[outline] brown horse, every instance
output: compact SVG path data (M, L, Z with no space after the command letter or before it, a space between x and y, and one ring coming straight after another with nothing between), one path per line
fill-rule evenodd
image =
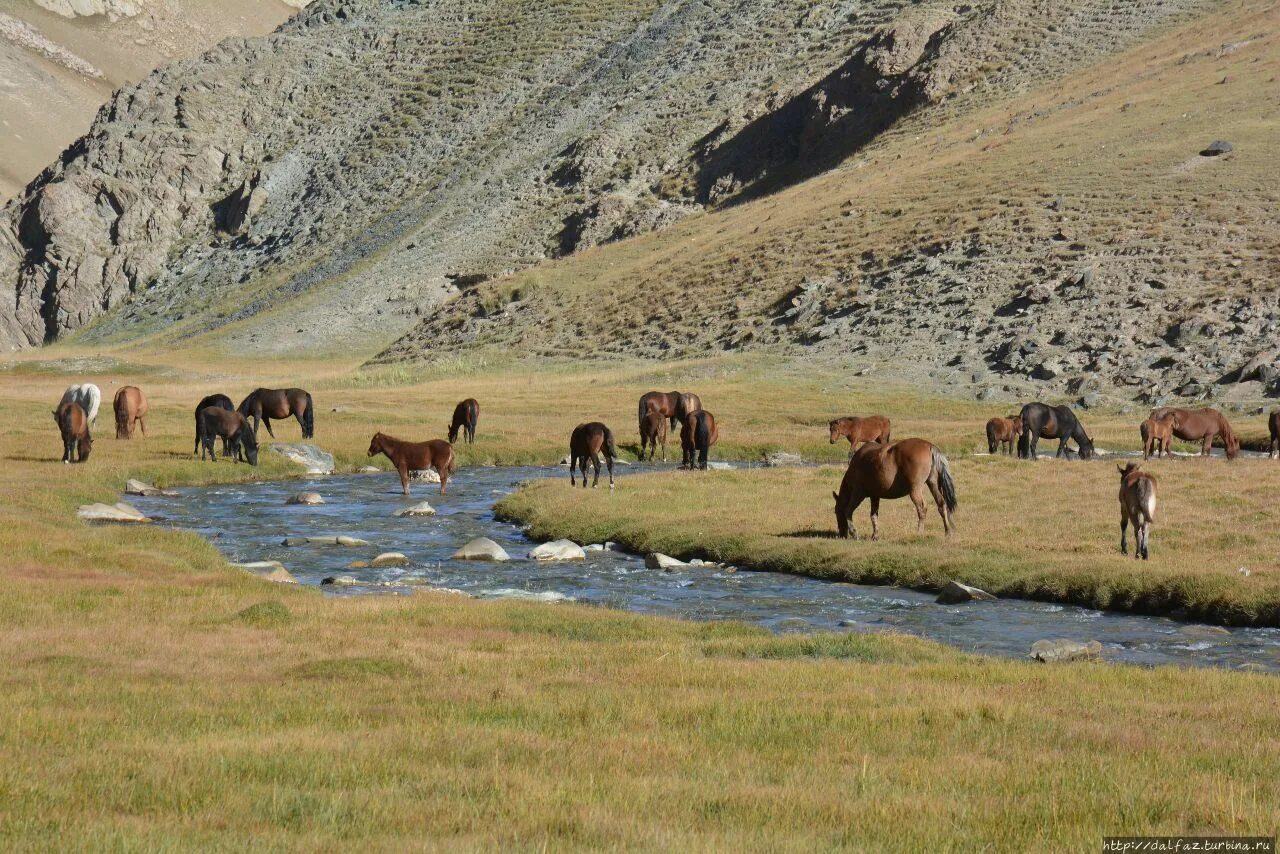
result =
M659 411L670 420L670 429L675 429L678 424L682 424L687 415L702 408L700 399L697 394L674 391L664 393L651 390L640 398L638 410L638 419L642 422L646 414L651 411Z
M1270 413L1269 420L1270 444L1269 455L1272 458L1280 458L1280 410L1274 410Z
M891 425L889 419L879 415L863 417L846 417L834 419L829 423L830 437L830 444L834 444L842 437L848 438L851 448L851 452L857 449L858 445L865 442L875 442L887 444L891 441Z
M1217 410L1210 408L1204 408L1196 410L1166 407L1152 411L1148 417L1153 420L1160 419L1171 413L1175 415L1176 420L1173 429L1173 436L1186 441L1201 441L1201 456L1210 456L1214 439L1221 437L1227 459L1236 459L1240 450L1240 443L1226 418Z
M613 467L617 454L612 431L602 422L590 422L578 425L571 433L570 444L570 464L571 486L576 485L575 470L580 463L583 487L587 487L587 473L588 461L594 465L594 480L591 485L594 489L598 484L600 473L600 454L603 450L608 471L610 489L614 488Z
M651 462L660 443L662 448L662 461L666 462L666 448L668 433L668 420L666 416L655 410L648 413L641 419L640 426L641 450L640 459L644 461L646 446L648 450L648 458Z
M1160 418L1150 418L1140 423L1140 434L1142 439L1144 459L1148 459L1154 454L1158 458L1163 454L1167 457L1172 456L1171 444L1177 421L1177 415L1171 412Z
M71 463L74 453L76 462L84 463L92 451L92 438L90 434L88 414L80 404L72 401L66 401L59 404L53 415L60 432L64 450L62 461L65 465Z
M400 477L404 496L409 496L410 471L434 469L441 478L441 495L446 495L447 480L456 470L456 461L452 444L443 440L431 440L423 442L411 442L393 438L378 431L372 438L368 451L369 457L382 453L395 465Z
M260 422L265 424L270 436L274 438L270 419L282 419L293 415L301 426L303 439L314 438L314 405L311 395L301 388L275 389L258 388L247 396L238 407L238 411L252 421L254 434L257 434Z
M699 410L686 416L681 429L682 463L681 468L691 470L696 467L702 470L708 469L708 456L710 448L718 441L719 435L715 417L707 410Z
M230 411L235 411L235 405L229 397L223 394L213 394L205 397L198 403L195 412L195 443L193 449L193 454L199 452L202 445L202 412L209 407L215 407ZM229 440L223 439L224 455L231 455Z
M118 390L114 398L113 404L116 423L116 439L132 439L135 424L140 427L144 436L146 435L144 418L148 411L148 402L142 391L135 386L125 386Z
M1023 423L1019 414L1005 417L993 417L986 423L986 434L988 439L989 453L994 455L1003 448L1008 455L1012 455L1017 441L1023 430Z
M1129 463L1124 466L1117 466L1121 480L1119 495L1121 511L1121 553L1127 554L1126 536L1128 524L1132 521L1135 531L1135 558L1149 559L1148 539L1150 526L1154 520L1156 505L1156 481L1153 475L1140 471L1139 464Z
M448 429L448 440L450 444L455 442L461 428L467 444L474 444L475 429L478 422L479 404L474 398L468 398L458 403L453 413L451 423Z
M199 417L202 460L208 458L216 462L215 438L222 438L225 456L230 456L237 462L243 460L256 467L258 459L258 446L256 436L252 430L246 417L241 412L224 409L218 406L209 406L202 410Z
M891 444L866 443L852 455L838 493L833 492L839 535L843 538L858 536L851 523L853 513L863 500L869 498L871 502L872 540L878 539L878 517L880 500L909 496L916 508L918 518L917 533L923 532L926 513L925 489L931 493L944 523L944 533L949 536L955 528L952 516L958 505L955 487L946 457L934 446L925 440L912 438Z

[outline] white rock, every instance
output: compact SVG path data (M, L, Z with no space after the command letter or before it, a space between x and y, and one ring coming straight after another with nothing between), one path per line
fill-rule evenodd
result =
M362 467L357 471L360 473L378 473L382 471L376 466L367 465Z
M320 505L325 503L324 499L319 493L313 492L300 492L289 496L285 503L288 505Z
M709 461L706 467L710 470L729 470L733 467L729 463L721 461Z
M510 559L508 553L498 544L489 538L481 537L471 541L456 551L452 557L458 560L475 560L506 561Z
M440 475L433 469L427 469L423 470L410 470L410 480L415 481L433 484L437 484L441 482Z
M672 571L687 567L691 565L662 553L651 553L645 556L645 567L653 569L661 569L665 571Z
M1043 662L1060 662L1084 659L1095 658L1101 654L1102 644L1096 640L1085 642L1061 639L1047 639L1034 642L1031 647L1030 657L1035 660Z
M98 503L79 506L77 516L81 519L92 522L147 523L153 521L128 503L120 502L113 505Z
M572 541L565 539L561 539L540 544L527 554L530 559L538 561L584 560L586 556L584 549Z
M603 544L589 544L582 547L585 552L602 552L606 550L605 545Z
M131 495L149 497L166 496L171 497L179 494L171 490L163 490L152 485L133 479L129 479L126 484L125 493Z
M396 566L403 566L410 563L409 558L404 554L397 552L386 552L378 555L370 562L370 566L376 568Z
M238 563L232 565L266 580L279 583L298 583L296 579L290 574L283 564L278 561L254 561L256 562Z
M997 597L983 590L953 580L947 583L940 591L936 601L941 604L958 604L966 602L984 600L996 600Z
M308 474L332 474L335 470L334 458L314 445L303 443L274 443L267 446L269 450L284 457L291 462L303 466Z
M431 516L436 514L436 510L426 501L423 501L408 507L393 512L393 516L398 517L416 517Z

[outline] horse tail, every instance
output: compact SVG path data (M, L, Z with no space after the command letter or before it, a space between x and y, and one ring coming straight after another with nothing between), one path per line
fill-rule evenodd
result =
M1031 423L1031 420L1024 416L1023 421L1023 430L1018 439L1018 454L1019 458L1028 458L1030 454L1029 446L1031 433L1034 431L1038 432L1038 426Z
M604 428L604 448L606 456L611 459L617 459L618 457L613 435L611 429L606 426Z
M943 495L945 505L950 513L954 513L959 505L954 481L951 475L947 458L935 446L932 450L932 466L937 475L940 489Z
M1149 522L1154 521L1156 502L1154 483L1149 477L1139 477L1134 487L1138 500L1138 504L1145 519Z
M986 434L988 441L989 453L995 454L997 449L998 441L995 424L989 421L986 426Z
M305 392L306 406L302 421L304 438L314 438L314 406L311 393Z
M86 404L85 409L87 418L89 422L96 423L96 418L100 408L101 398L101 392L98 386L94 384L88 384L84 387L86 392Z
M123 388L116 394L113 404L117 438L126 438L128 433L129 420L128 402Z
M695 442L695 447L700 450L705 449L709 449L711 445L710 436L710 431L705 413L700 410L695 415L696 421L695 434L694 438Z

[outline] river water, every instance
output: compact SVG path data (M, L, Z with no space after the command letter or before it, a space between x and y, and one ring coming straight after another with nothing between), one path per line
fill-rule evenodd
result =
M177 497L129 499L160 523L201 533L232 562L279 560L304 585L336 577L343 583L323 586L332 595L408 594L424 586L456 589L478 597L508 597L579 602L695 620L740 620L780 632L843 631L897 631L930 638L971 652L1025 658L1033 641L1048 638L1101 641L1107 660L1146 665L1252 667L1280 673L1280 629L1220 629L1159 618L1101 612L1077 607L1011 599L954 606L936 605L933 595L906 589L829 582L777 573L696 568L670 573L645 568L642 557L614 551L588 552L586 561L539 563L525 557L534 544L516 526L493 519L493 503L525 480L550 476L568 481L563 468L477 467L460 470L442 498L436 485L414 484L412 499L403 498L394 472L182 489ZM457 547L480 535L498 541L513 558L505 563L450 560ZM371 542L370 547L283 546L285 537L345 534ZM386 551L402 552L411 559L408 567L352 569L350 564ZM394 517L394 511L425 499L438 511L434 517ZM286 497L300 491L318 491L327 503L315 506L286 505Z

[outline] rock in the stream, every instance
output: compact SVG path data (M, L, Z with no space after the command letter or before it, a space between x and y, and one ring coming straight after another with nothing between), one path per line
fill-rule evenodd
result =
M399 517L414 517L431 516L436 514L436 511L426 500L394 512L392 516Z
M284 457L291 462L303 466L308 474L332 474L335 470L335 463L332 455L323 451L313 444L303 443L275 443L268 445L269 450Z
M288 505L320 505L325 503L324 499L319 493L313 492L300 492L292 495L287 498L285 503Z
M434 469L427 469L423 470L410 470L410 479L414 481L435 484L442 482L440 476Z
M729 470L733 467L729 463L721 461L709 461L706 467L710 470Z
M606 550L605 545L597 543L598 544L590 544L582 546L584 552L602 552Z
M651 553L646 555L645 560L645 567L652 569L661 569L664 571L675 571L689 566L689 564L662 553Z
M370 561L369 565L374 568L401 566L408 565L410 562L408 557L402 553L396 552L386 552L378 555Z
M120 502L113 505L98 503L78 507L77 515L80 519L91 522L146 523L153 521L128 503Z
M766 456L764 462L766 467L777 467L798 466L803 463L802 457L798 454L786 452L777 452Z
M940 604L950 605L973 601L997 600L997 597L983 590L953 580L947 583L940 591L936 601Z
M279 561L257 561L253 562L232 564L234 566L257 576L265 580L280 583L299 583Z
M471 541L456 551L452 557L458 560L473 560L506 561L510 559L508 554L497 542L485 537L481 537Z
M357 470L360 473L378 473L382 471L376 466L366 465Z
M282 541L282 545L287 546L318 545L333 545L351 547L372 545L368 541L348 536L343 535L339 536L313 536L289 537Z
M129 479L126 483L125 494L146 497L152 497L165 496L169 497L178 496L177 492L170 490L164 490L144 482L133 479Z
M584 549L572 541L565 539L561 539L540 544L527 554L530 559L538 561L550 561L581 560L586 558Z
M1100 657L1102 650L1102 644L1096 640L1084 642L1062 639L1044 639L1031 644L1030 657L1035 660L1048 663L1062 662Z

